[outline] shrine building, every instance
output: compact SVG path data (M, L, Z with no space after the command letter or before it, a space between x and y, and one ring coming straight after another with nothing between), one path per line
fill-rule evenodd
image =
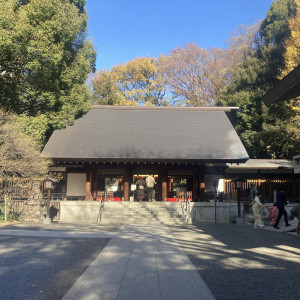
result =
M228 163L245 163L249 158L247 152L227 116L228 111L239 109L235 107L156 107L134 106L92 106L87 113L65 128L54 131L41 154L52 159L51 172L60 173L61 180L55 192L63 194L66 200L84 200L89 201L98 200L106 191L110 191L111 201L136 201L136 181L151 174L155 178L154 197L155 201L174 201L177 192L189 191L192 201L204 201L206 185L211 185L214 176L222 177Z

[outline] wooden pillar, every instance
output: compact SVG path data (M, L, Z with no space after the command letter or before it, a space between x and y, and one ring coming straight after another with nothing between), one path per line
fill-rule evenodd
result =
M129 201L130 184L130 171L128 166L126 165L124 168L124 186L123 184L124 188L124 201Z
M204 202L205 200L205 189L204 172L204 166L202 165L198 167L198 180L199 188L198 195L200 199L201 202Z
M196 167L193 171L192 178L192 197L193 201L197 201L198 200L198 196L197 181L197 169Z
M86 190L85 201L90 201L91 199L91 166L92 165L88 164L86 166Z
M157 185L158 199L161 200L162 200L162 168L159 168L159 172L158 176Z
M168 192L172 192L173 190L173 178L169 177L168 178Z
M121 194L124 194L124 176L125 175L119 177L119 190Z
M97 198L98 186L98 166L96 164L92 164L91 169L91 174L92 178L91 179L91 183L92 195L95 200Z
M162 175L162 199L163 201L167 201L167 186L168 180L167 171L167 167L165 166L162 167L162 173L161 171Z
M133 170L132 166L128 166L129 181L129 196L131 191L131 189L130 191L131 186L133 183L133 177L134 173L133 175Z

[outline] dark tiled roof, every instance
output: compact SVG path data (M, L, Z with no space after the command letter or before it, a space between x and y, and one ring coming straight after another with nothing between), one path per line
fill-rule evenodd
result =
M244 161L248 159L248 155L238 136L226 115L225 111L229 111L229 108L175 108L100 106L93 106L89 112L81 118L76 120L74 125L54 132L43 150L43 154L51 157L56 160L75 161L73 160L126 161L213 161L219 160L230 161Z
M226 165L231 169L289 169L293 170L293 163L292 159L249 159L246 163L240 164L239 165L235 163Z

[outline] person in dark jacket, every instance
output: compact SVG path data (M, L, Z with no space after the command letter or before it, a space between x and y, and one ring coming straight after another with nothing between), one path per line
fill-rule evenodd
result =
M287 213L284 207L287 203L285 196L285 188L283 187L281 187L278 191L276 195L276 201L278 210L278 214L277 218L273 227L276 229L280 229L278 226L280 220L282 216L283 214L286 226L290 226L290 224L288 222Z

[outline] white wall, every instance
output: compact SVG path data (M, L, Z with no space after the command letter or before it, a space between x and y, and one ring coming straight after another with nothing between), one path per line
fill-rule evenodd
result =
M67 176L67 196L85 196L86 186L86 173L68 173Z

